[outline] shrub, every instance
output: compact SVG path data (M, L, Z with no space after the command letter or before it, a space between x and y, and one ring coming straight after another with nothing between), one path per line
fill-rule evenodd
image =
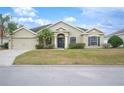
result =
M105 48L110 48L110 44L105 43L105 44L102 45L104 49Z
M39 49L43 49L43 45L40 45L38 44L34 46L36 47L34 48Z
M0 47L4 49L8 49L8 43L7 42L2 45L0 45Z
M54 45L52 44L50 44L45 47L42 45L37 44L36 46L35 44L36 49L53 49L54 47Z
M116 48L123 44L123 40L119 37L115 35L109 38L111 39L108 40L108 44L109 42L113 48Z
M43 48L48 49L53 49L54 47L54 45L52 44L50 44L45 47Z
M69 48L72 49L82 49L86 46L85 45L84 43L71 43L70 45L69 43Z

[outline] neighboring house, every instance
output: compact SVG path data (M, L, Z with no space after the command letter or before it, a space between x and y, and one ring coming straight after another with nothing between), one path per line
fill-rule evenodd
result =
M9 41L9 37L7 36L3 36L3 44L6 43L10 42ZM1 36L0 38L0 43L1 41Z
M18 29L14 32L12 41L13 43L12 42L13 46L13 49L35 49L35 45L38 44L37 33L42 30L46 28L49 28L54 34L54 36L49 43L54 44L55 48L68 48L69 44L72 43L85 43L87 48L92 48L97 47L97 48L101 47L104 42L104 33L101 31L95 28L91 29L90 30L78 27L72 26L64 22L60 21L55 24L50 24L34 28L33 29L29 29L24 27Z
M124 43L124 29L122 29L120 30L110 34L105 37L105 42L107 43L109 38L114 35L116 35L120 37L123 41Z

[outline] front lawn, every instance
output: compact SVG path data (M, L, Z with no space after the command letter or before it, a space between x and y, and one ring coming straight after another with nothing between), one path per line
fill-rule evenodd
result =
M75 49L59 50L51 50L47 49L49 50L33 50L23 54L19 56L15 59L14 64L18 65L21 64L31 64L35 65L44 64L87 64L91 65L96 64L124 64L124 49Z

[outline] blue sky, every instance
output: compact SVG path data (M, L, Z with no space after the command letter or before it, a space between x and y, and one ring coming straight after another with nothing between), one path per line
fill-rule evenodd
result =
M1 6L0 11L0 13L4 14L8 14L12 15L13 20L17 22L18 24L22 24L28 27L28 28L37 27L35 26L45 25L51 23L55 23L59 21L63 21L73 25L78 26L85 28L91 29L91 28L95 27L100 29L107 34L111 33L115 31L117 31L124 28L124 8L120 7L115 8L113 7L107 8L109 7L103 7L105 8L100 7L94 8L96 7L91 8L93 7L34 7L36 8L32 7L6 7L2 8Z

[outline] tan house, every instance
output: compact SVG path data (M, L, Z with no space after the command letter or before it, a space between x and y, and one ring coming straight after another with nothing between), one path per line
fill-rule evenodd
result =
M11 43L9 43L9 47L13 49L35 49L35 45L38 44L37 35L37 33L43 29L48 28L54 33L54 38L52 38L51 42L49 43L54 44L55 48L68 48L69 44L72 43L84 43L86 44L86 48L94 48L99 47L97 48L101 47L104 42L104 33L101 31L95 28L91 29L90 30L79 27L73 26L64 22L60 21L61 22L58 22L54 24L50 24L38 27L31 29L27 29L29 28L23 27L18 29L14 32L12 40L10 40ZM11 45L12 42L13 46Z

